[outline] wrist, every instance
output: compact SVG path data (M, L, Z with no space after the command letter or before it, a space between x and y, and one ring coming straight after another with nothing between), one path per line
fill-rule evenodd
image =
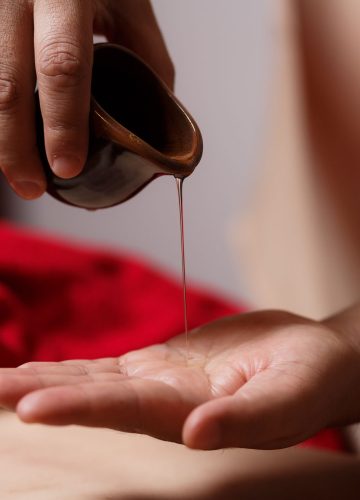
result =
M344 348L340 350L340 367L338 380L334 380L334 388L340 381L338 397L334 397L334 405L336 408L334 413L335 417L330 425L342 425L360 422L360 396L358 389L360 386L360 306L357 305L324 320L322 323L336 334L340 344Z
M338 313L322 321L322 323L336 332L340 339L348 343L356 355L357 353L360 363L360 305L356 305Z

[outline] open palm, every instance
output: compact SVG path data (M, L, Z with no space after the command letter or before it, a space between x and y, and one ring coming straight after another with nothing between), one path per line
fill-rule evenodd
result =
M1 369L0 374L0 404L10 410L16 410L21 419L27 422L39 422L56 425L76 424L111 428L129 432L145 433L165 440L184 441L188 446L205 449L229 446L268 448L287 446L300 441L330 423L326 418L334 405L340 404L333 395L345 390L350 352L333 331L319 324L283 312L264 312L232 317L213 323L191 333L188 347L184 334L166 343L131 352L118 358L99 359L94 361L76 360L54 363L31 363L15 369ZM330 389L329 379L339 386L339 391L334 391L334 384Z

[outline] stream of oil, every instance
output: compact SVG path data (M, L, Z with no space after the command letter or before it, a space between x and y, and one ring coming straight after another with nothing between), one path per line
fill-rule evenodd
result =
M184 230L184 220L183 197L183 186L184 178L176 178L177 189L178 195L179 208L180 226L180 232L181 254L182 279L183 293L183 301L184 323L184 327L186 342L186 347L187 359L189 359L189 348L190 350L189 341L188 323L187 304L187 293L186 270L185 241Z

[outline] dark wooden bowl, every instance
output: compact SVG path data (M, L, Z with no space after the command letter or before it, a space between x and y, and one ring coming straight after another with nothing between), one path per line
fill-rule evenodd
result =
M61 179L52 172L46 158L43 134L43 127L39 104L37 104L37 128L39 147L48 182L48 193L59 200L68 204L89 209L96 209L108 207L121 203L133 196L159 175L173 175L177 177L185 177L192 173L202 156L202 138L198 127L193 119L162 80L152 71L148 65L132 52L122 47L112 44L99 44L94 46L94 63L93 67L89 151L85 167L81 174L71 179Z

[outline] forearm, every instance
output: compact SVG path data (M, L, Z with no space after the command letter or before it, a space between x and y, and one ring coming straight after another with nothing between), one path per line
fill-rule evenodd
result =
M302 79L304 87L304 107L306 115L309 143L315 160L315 174L319 177L323 189L331 198L332 205L336 207L338 219L357 248L360 243L360 214L358 197L360 150L359 136L360 132L360 102L358 98L360 83L360 60L357 55L360 38L358 26L360 11L360 3L356 0L296 0L295 5L298 18L298 30ZM346 164L346 175L344 170Z
M358 145L358 133L360 129L360 103L357 97L360 83L360 60L356 57L359 41L358 21L360 13L360 3L356 0L344 0L340 3L336 0L296 0L296 6L299 22L299 35L305 68L307 88L312 106L316 105L316 113L321 113L323 119L327 119L328 132L330 135L330 128L338 137L342 127L344 133L340 133L340 142L344 139L347 146L351 143Z

